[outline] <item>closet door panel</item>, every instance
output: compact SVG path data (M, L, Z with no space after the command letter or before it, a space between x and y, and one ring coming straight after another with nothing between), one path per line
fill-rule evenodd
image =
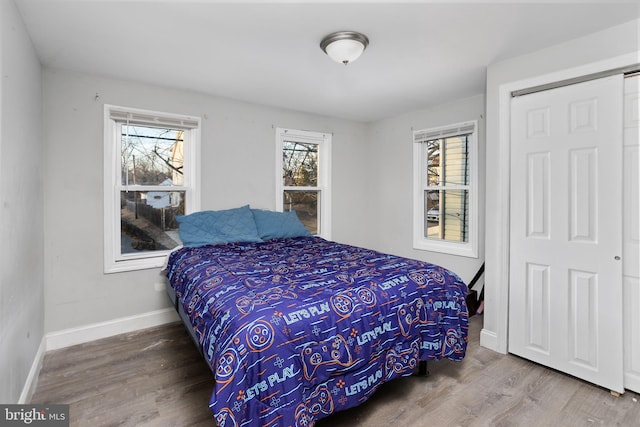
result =
M622 210L623 100L623 77L618 75L513 98L511 106L511 188L509 320L509 351L518 355L618 392L623 392L622 238L621 233Z

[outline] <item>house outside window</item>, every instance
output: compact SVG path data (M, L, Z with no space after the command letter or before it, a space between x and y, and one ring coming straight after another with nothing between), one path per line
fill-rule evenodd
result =
M105 272L109 273L157 267L161 267L168 252L180 244L176 216L190 213L200 208L197 160L200 122L199 118L105 105L105 166L104 170L105 226Z
M289 211L294 210L301 221L312 234L329 239L331 234L330 209L331 205L330 180L331 134L279 128L276 131L276 210Z
M471 257L478 257L478 234L477 191L478 174L477 155L477 121L472 121L441 127L414 131L414 248Z

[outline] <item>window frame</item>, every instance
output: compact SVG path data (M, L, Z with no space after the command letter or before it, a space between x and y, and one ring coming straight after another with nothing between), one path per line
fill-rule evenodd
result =
M198 117L104 104L104 273L113 273L162 267L170 250L154 251L129 254L121 254L121 228L120 195L122 190L139 191L167 191L167 187L152 185L122 185L121 180L121 137L118 131L122 125L122 121L129 117L136 125L179 129L184 131L183 185L171 187L175 191L185 191L185 214L200 210L200 145L201 121Z
M449 125L413 131L413 249L430 251L473 258L478 258L478 232L479 228L478 201L478 120L472 120ZM424 232L426 212L424 198L424 192L428 189L434 190L434 186L428 184L426 157L425 151L429 141L446 138L450 138L464 135L468 135L469 164L469 184L455 188L441 188L449 190L461 189L461 187L467 187L469 193L468 242L457 242L425 237Z
M283 212L284 191L319 191L319 214L318 227L320 231L317 236L327 239L331 239L331 152L332 134L319 132L281 128L276 128L275 196L276 211ZM317 186L285 186L283 182L283 144L285 140L308 144L316 144L318 148L318 169Z

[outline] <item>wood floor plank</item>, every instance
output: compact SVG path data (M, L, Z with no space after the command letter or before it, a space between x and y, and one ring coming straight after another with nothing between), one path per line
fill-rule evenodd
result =
M606 390L512 355L502 355L478 346L483 317L474 315L470 323L470 339L467 356L462 362L444 361L429 363L430 376L401 378L382 385L369 401L356 408L335 414L317 423L316 427L357 427L524 426L640 426L640 398L637 393L628 392L615 398ZM70 424L75 427L116 426L176 426L216 426L208 406L213 384L213 376L180 323L174 323L49 352L45 356L32 403L70 403Z

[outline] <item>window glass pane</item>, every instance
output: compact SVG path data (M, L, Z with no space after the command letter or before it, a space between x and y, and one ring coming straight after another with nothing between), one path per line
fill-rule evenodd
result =
M284 190L283 207L283 211L287 212L288 211L295 210L298 217L310 233L315 235L319 233L319 191L294 191Z
M469 185L469 147L468 136L460 136L443 139L434 140L426 142L427 170L427 186Z
M434 140L426 142L427 170L427 186L436 186L441 184L440 181L441 172L440 169L440 154L441 140Z
M424 195L425 221L424 228L424 237L428 238L445 240L455 242L468 242L469 204L469 190L425 190Z
M183 185L183 131L176 129L137 126L122 124L121 129L121 171L122 185Z
M180 241L178 234L178 226L175 216L185 214L185 191L168 191L164 192L154 191L121 191L120 203L121 211L120 219L121 233L121 254L125 254L169 250L177 246Z
M282 147L283 157L283 182L284 186L318 186L318 144L303 143L285 140Z
M439 239L440 235L439 220L440 216L439 203L439 195L440 191L436 190L428 190L424 192L425 225L424 223L424 237Z

